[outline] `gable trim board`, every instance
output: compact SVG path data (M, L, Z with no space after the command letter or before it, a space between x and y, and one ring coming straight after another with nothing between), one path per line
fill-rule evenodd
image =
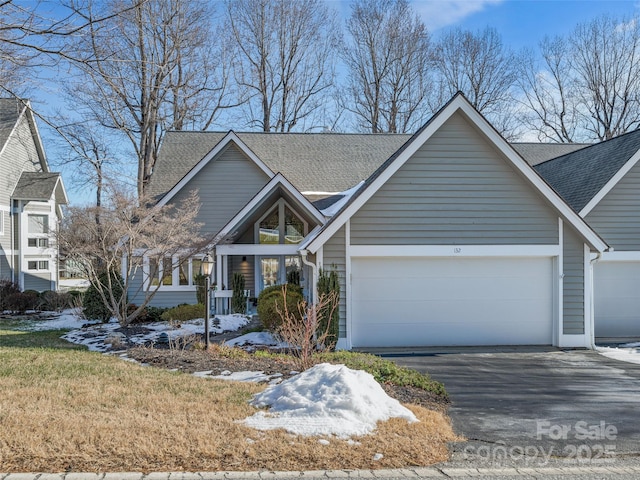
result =
M229 131L229 133L206 155L168 192L160 200L155 206L159 207L163 206L167 203L205 167L208 163L214 159L232 142L270 178L274 177L275 173L247 147L247 146L233 131Z
M301 245L301 247L315 253L321 244L325 242L375 194L416 152L424 144L431 138L454 113L460 111L481 131L491 144L495 146L532 185L595 249L601 252L607 249L608 245L588 226L582 218L565 203L562 199L522 158L469 102L462 94L458 93L420 130L393 156L379 168L351 198L339 212L327 222L318 235Z
M256 208L260 205L267 196L279 185L283 187L314 219L320 225L325 223L326 219L311 202L304 197L281 173L277 173L220 231L217 235L213 243L215 244L228 235Z
M585 206L579 213L582 218L586 217L602 200L638 162L640 159L640 150L638 150L616 173L603 187Z

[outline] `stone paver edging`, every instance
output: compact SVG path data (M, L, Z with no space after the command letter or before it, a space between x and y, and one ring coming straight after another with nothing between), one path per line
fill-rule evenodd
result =
M298 478L309 479L337 479L341 478L356 479L367 478L371 479L382 478L444 478L501 477L536 477L584 475L620 475L637 474L640 478L640 466L618 466L586 466L530 468L449 468L445 467L439 468L432 467L397 469L369 470L338 470L296 471L222 472L155 472L147 474L135 472L85 473L76 472L66 473L0 473L0 480L232 480L236 479L251 480L274 480Z

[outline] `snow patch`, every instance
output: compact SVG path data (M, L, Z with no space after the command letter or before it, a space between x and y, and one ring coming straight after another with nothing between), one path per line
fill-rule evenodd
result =
M270 407L268 412L260 411L245 419L244 423L259 430L284 429L292 433L309 436L314 435L335 435L342 438L347 438L353 435L365 435L374 431L378 421L385 421L393 417L405 418L409 423L418 421L414 414L394 399L387 395L371 374L363 371L350 369L343 365L334 365L325 363L314 366L310 369L275 386L268 387L262 392L255 395L251 405L258 407Z
M364 181L358 182L358 184L351 188L338 194L343 197L328 207L320 211L322 214L328 217L332 217L348 202L353 195L362 185Z
M278 341L270 332L252 332L227 341L224 343L229 346L249 346L253 345L268 346L282 348L286 348L288 344Z
M596 350L602 355L609 358L630 363L640 364L640 343L636 342L632 343L622 344L617 347L596 347Z

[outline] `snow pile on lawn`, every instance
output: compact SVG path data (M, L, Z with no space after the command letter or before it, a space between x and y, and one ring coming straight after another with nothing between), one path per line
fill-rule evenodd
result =
M630 343L618 345L617 347L596 347L596 350L601 354L609 358L610 358L631 363L640 364L640 342L633 343Z
M316 366L277 385L271 386L255 396L251 404L257 407L270 406L269 412L260 411L244 420L245 424L258 430L285 429L291 433L309 436L314 435L334 435L344 438L354 435L365 435L375 430L378 421L385 421L393 417L403 418L410 422L418 421L414 414L394 399L387 395L371 374L360 370L352 370L343 365L335 365L324 363Z
M267 332L253 332L225 341L225 344L229 346L267 346L281 348L286 348L288 345L275 339L271 333Z
M142 328L144 333L131 334L127 336L117 331L121 328L114 317L110 323L94 325L90 327L72 330L61 337L70 342L87 346L90 351L104 352L110 349L111 345L107 343L107 340L116 336L121 336L122 341L128 340L131 344L141 345L157 341L163 332L167 335L170 341L189 336L204 333L204 319L198 319L182 322L179 326L173 327L168 322L159 322L132 326ZM250 322L246 316L235 314L231 315L216 316L221 321L218 327L211 326L211 333L221 333L225 331L235 331Z
M36 320L25 322L24 329L30 331L63 330L81 328L84 324L90 323L78 316L77 309L66 309L59 313L54 313L44 319L42 315Z

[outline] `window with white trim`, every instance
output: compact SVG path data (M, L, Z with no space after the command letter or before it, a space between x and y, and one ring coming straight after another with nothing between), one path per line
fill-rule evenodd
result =
M196 277L200 272L202 257L195 257L187 259L183 257L164 257L159 262L157 258L147 257L145 264L145 283L147 289L157 287L159 284L161 289L166 290L179 290L181 289L190 290L197 285Z
M27 264L27 269L36 271L39 270L49 270L49 262L45 260L34 260L32 261L28 261Z
M255 241L259 244L296 244L300 243L308 232L308 224L291 208L289 204L281 199L256 222L255 227L256 237Z
M31 248L49 248L49 216L45 214L29 214L28 217L27 233L28 231L27 246Z

